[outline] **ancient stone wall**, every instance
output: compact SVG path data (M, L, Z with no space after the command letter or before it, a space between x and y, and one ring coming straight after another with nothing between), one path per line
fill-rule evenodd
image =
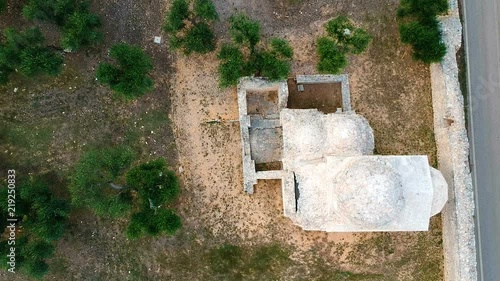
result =
M457 0L449 0L450 10L448 14L440 19L443 37L448 49L447 54L441 63L431 65L432 92L434 113L434 124L438 155L439 169L443 174L449 185L449 200L442 212L443 224L443 242L445 265L445 281L454 281L459 280L464 281L477 280L476 255L474 225L474 196L469 161L469 143L466 128L464 105L464 99L460 89L456 53L461 46L462 36L462 28L459 17Z

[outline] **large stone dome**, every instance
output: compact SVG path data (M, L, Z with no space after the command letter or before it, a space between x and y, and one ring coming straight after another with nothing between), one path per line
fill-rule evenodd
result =
M336 114L331 115L326 115L325 129L327 133L325 148L326 148L326 153L336 155L369 155L373 154L374 146L374 137L372 129L366 119L362 116L355 114Z
M374 228L386 225L398 217L404 207L403 187L400 176L389 164L382 160L374 157L368 158L355 158L344 164L341 171L336 176L334 185L336 200L336 208L339 215L352 223L365 228Z

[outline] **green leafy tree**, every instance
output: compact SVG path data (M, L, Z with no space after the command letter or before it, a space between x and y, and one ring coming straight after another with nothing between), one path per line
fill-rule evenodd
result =
M365 51L371 40L371 36L365 30L355 27L351 20L344 16L339 16L329 21L325 24L325 28L327 35L317 39L317 52L319 59L317 68L320 73L325 73L338 74L346 67L347 63L346 57L349 53L358 54L362 53Z
M446 47L442 40L442 34L437 20L437 16L446 13L448 9L448 5L447 0L401 0L398 11L398 15L401 21L399 28L402 43L412 44L413 50L413 57L426 63L440 62L446 53Z
M132 200L129 190L124 186L124 176L125 172L130 166L134 158L134 154L128 147L120 146L115 147L96 149L90 149L83 154L77 164L71 183L70 190L72 197L72 201L75 206L86 206L93 210L97 216L114 217L125 216L131 208Z
M256 46L260 40L260 24L258 21L252 20L245 14L240 13L235 15L231 16L229 20L230 26L229 30L231 37L236 44L248 44L250 49L250 50L254 50Z
M219 66L220 86L225 87L231 86L237 84L239 78L251 74L246 68L246 62L244 56L239 47L232 44L224 44L221 49L218 55L220 62Z
M118 64L101 63L98 68L96 76L100 82L109 86L116 93L127 99L133 99L141 96L153 89L153 81L148 74L152 70L153 66L150 57L145 54L139 47L132 46L121 43L113 46L110 51L110 55Z
M413 22L405 23L400 25L400 31L401 39L403 43L411 44L413 47L413 54L414 58L426 63L440 62L446 53L446 45L441 40L441 33L437 21L434 21L427 24L423 24L420 22Z
M215 36L212 27L212 23L219 18L212 0L195 0L191 10L188 0L174 0L171 8L167 15L164 26L164 30L168 32L170 37L169 39L171 47L175 49L181 49L185 54L198 53L207 53L215 50Z
M127 237L130 239L136 239L146 234L152 236L156 236L160 234L173 235L181 228L182 224L180 217L172 210L168 209L154 209L146 208L141 211L133 214L127 230Z
M401 0L400 5L398 9L398 16L403 17L408 16L421 19L435 18L435 16L446 13L448 9L448 0Z
M24 17L30 20L39 20L51 22L63 27L67 17L77 10L78 6L82 2L73 0L29 0L23 9L23 13Z
M63 61L62 57L44 46L44 38L39 29L35 28L31 28L21 32L18 32L8 27L4 32L4 39L0 46L0 82L6 83L9 77L16 69L22 74L28 77L31 77L43 74L56 75L60 72Z
M258 21L253 21L243 14L237 14L230 18L230 32L233 43L229 43L223 44L218 56L220 61L219 66L220 87L226 87L236 85L240 77L252 75L263 76L273 81L287 78L290 71L290 62L293 56L293 50L287 41L279 38L272 38L266 43L260 43L260 25Z
M174 172L166 169L166 165L164 159L160 159L142 164L130 170L126 175L127 185L137 191L143 202L142 204L151 208L157 208L161 205L170 203L179 195L179 185L177 177Z
M173 235L181 226L181 222L180 217L175 214L173 210L162 208L172 202L179 195L179 185L177 177L174 172L167 169L164 159L159 159L136 166L127 173L127 185L138 194L138 199L139 211L132 215L127 231L127 237L131 239L138 238L146 234L153 236L161 234Z
M89 12L88 8L73 12L75 13L69 15L63 27L63 33L61 41L64 48L71 50L77 50L83 47L92 46L102 41L103 37L102 33L98 29L101 25L100 18L96 15Z
M341 50L337 44L331 39L327 37L322 37L317 40L317 49L319 60L317 67L318 71L322 73L338 74L344 69L347 64L347 60L345 54Z
M70 209L69 202L55 197L50 190L48 182L39 177L27 180L22 178L17 185L18 195L16 198L16 213L18 221L18 228L23 230L17 233L16 246L16 268L20 271L34 278L40 279L47 274L49 267L45 260L53 256L55 247L54 242L62 237L67 226L67 221ZM7 204L7 188L3 187L0 190L2 194L0 201L2 213L8 213ZM0 248L7 250L2 252L8 253L10 245L2 238L0 238ZM6 264L4 255L2 266Z

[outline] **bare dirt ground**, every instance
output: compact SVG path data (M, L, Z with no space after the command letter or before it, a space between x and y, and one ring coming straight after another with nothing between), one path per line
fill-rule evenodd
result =
M56 257L51 260L51 272L45 280L407 280L442 281L441 225L439 216L432 220L431 231L419 233L334 234L302 231L282 215L280 182L276 181L260 182L253 196L245 195L242 186L240 138L237 117L236 93L234 88L222 90L218 88L216 54L186 57L169 51L165 42L160 46L152 44L152 36L162 34L161 26L168 1L148 0L94 0L91 8L102 17L106 40L102 47L66 56L65 72L56 79L42 78L33 82L17 78L10 84L1 88L0 119L8 126L22 128L4 135L8 141L18 136L27 140L21 145L2 146L1 167L9 165L13 158L19 159L27 171L56 171L63 183L85 145L103 142L129 142L140 148L142 161L162 156L178 171L183 181L182 194L177 207L183 219L183 228L177 236L127 241L123 233L126 222L98 219L83 209L73 212L69 232L58 244ZM334 16L345 14L373 35L374 39L366 54L350 58L350 65L346 70L350 77L353 108L368 118L375 132L377 152L381 154L427 154L434 165L435 151L432 128L432 111L428 68L412 60L410 48L400 44L395 17L397 1L384 0L375 2L364 0L347 1L307 0L301 1L227 0L215 2L222 20L215 27L220 40L228 40L226 19L235 12L242 11L261 21L264 37L279 36L289 39L295 51L293 74L315 74L315 38L322 33L322 24ZM110 91L94 82L94 69L107 55L107 48L120 41L141 45L154 59L155 91L132 103L126 103L113 99ZM225 243L231 243L242 247L247 255L259 247L274 244L289 250L291 259L284 267L273 267L263 275L245 275L235 278L212 274L206 252ZM17 20L21 2L9 1L9 16L0 20L1 26L29 26L27 22ZM57 39L51 28L41 24L51 41ZM347 271L360 274L349 277ZM23 280L22 275L15 275L16 280Z

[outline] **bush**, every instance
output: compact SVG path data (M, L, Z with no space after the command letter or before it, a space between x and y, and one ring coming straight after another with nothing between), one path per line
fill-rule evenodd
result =
M121 185L121 178L132 162L134 158L134 154L128 147L120 146L110 148L92 149L85 152L77 163L70 188L73 204L76 206L86 206L93 210L96 215L108 217L118 217L124 215L130 210L132 202L130 194L126 188Z
M96 15L89 12L88 8L86 8L75 12L68 17L63 28L63 33L61 41L64 48L72 51L77 50L83 47L92 46L102 41L103 37L102 33L97 30L101 25L100 18Z
M333 74L339 74L347 64L346 56L348 53L359 54L365 51L371 40L371 36L364 30L360 28L356 28L352 22L347 18L343 16L339 16L329 21L324 25L328 36L324 37L320 37L317 41L317 51L319 59L317 68L320 73Z
M448 5L447 0L401 0L397 15L403 20L400 24L399 29L402 43L412 44L413 50L413 57L426 63L440 62L446 53L446 47L442 40L442 36L437 19L437 16L448 11Z
M113 46L110 51L110 56L117 61L117 66L109 63L101 63L98 68L96 76L100 82L111 87L111 89L121 96L127 99L131 99L139 97L152 90L153 88L153 82L148 74L153 68L151 60L140 48L121 43Z
M190 11L189 4L186 0L174 0L171 8L167 15L163 29L169 33L170 46L174 49L181 49L186 54L190 54L194 52L199 53L207 53L215 50L215 36L211 26L212 22L218 19L218 15L211 0L194 0L193 11ZM187 26L185 22L191 22Z
M218 56L220 61L219 66L220 87L226 87L236 85L240 77L252 75L263 76L273 81L287 78L290 71L290 62L293 56L293 50L286 40L275 38L270 39L267 45L262 46L258 46L260 38L260 25L257 21L253 21L243 14L238 14L230 17L230 31L233 42L232 44L223 44Z
M62 57L44 46L44 38L39 29L35 28L31 28L21 32L18 32L13 29L7 28L4 32L5 41L0 46L0 82L6 83L11 73L15 72L16 68L22 74L28 77L32 77L43 74L56 75L60 72L63 61Z
M141 198L142 203L145 207L152 208L156 208L163 204L171 203L179 194L179 185L177 177L174 172L167 170L165 162L162 158L157 160L142 164L130 170L127 174L126 178L128 187L132 188L137 191Z
M336 74L340 73L347 64L347 60L344 53L343 53L332 39L326 37L322 37L317 40L317 50L319 58L319 62L317 68L320 73L325 73Z
M424 25L419 22L413 22L402 24L400 26L400 32L402 43L412 44L414 53L413 54L414 58L426 63L440 62L446 53L446 45L441 40L441 32L436 21L435 22Z

